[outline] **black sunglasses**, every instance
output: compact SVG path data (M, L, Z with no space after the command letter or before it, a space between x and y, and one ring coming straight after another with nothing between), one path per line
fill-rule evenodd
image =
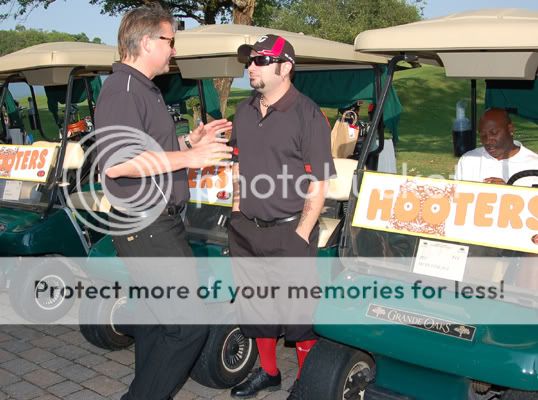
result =
M164 40L170 41L169 42L170 46L173 50L175 42L175 38L174 37L170 38L163 36L159 36L159 39Z
M247 61L246 64L246 69L250 66L253 61L256 66L267 66L273 63L282 63L286 61L274 57L261 55L258 56L249 56Z

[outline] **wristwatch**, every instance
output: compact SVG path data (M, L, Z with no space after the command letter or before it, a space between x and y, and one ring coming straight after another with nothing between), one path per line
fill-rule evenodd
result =
M192 149L193 147L191 143L190 142L189 137L190 135L188 134L183 136L185 144L188 147L186 148Z

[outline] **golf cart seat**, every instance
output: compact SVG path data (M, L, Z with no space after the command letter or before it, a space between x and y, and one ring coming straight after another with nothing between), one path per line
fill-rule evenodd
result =
M74 208L79 209L91 210L96 212L105 213L109 213L111 209L111 204L107 198L102 190L91 191L77 192L70 194L70 201Z
M81 167L83 163L84 159L84 151L79 143L75 142L68 142L64 158L63 165L63 169L77 169ZM61 143L57 142L38 141L33 143L33 146L40 147L54 147L59 148Z
M106 213L110 211L111 206L103 191L99 190L100 191L88 192L74 192L69 195L70 202L75 209L90 209L94 211ZM84 151L78 142L68 142L63 164L63 169L74 170L81 168L84 161ZM34 146L47 147L59 147L60 143L54 142L38 141L33 144Z
M337 177L329 180L329 186L326 198L340 202L347 201L352 188L353 176L357 166L357 160L349 159L335 158L334 161ZM342 218L319 217L320 230L318 244L318 248L327 247L328 244L333 243L342 225Z
M84 152L79 143L68 143L63 163L64 169L76 169L81 167L84 156ZM38 199L41 195L38 190L40 183L30 182L23 182L21 188L19 199L20 200ZM36 147L48 147L59 148L60 143L43 141L38 141L31 144Z

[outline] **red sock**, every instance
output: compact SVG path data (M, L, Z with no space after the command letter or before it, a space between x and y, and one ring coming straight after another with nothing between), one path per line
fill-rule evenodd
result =
M256 342L259 354L261 367L265 372L272 376L278 375L278 371L276 359L276 348L277 338L256 338Z
M298 368L297 379L299 379L304 362L310 350L314 345L317 341L317 339L313 339L311 340L307 340L299 342L296 342L296 351L298 362Z

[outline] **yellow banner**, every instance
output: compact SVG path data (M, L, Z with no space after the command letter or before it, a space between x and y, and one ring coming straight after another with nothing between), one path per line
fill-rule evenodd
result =
M534 188L403 176L369 172L365 172L363 178L352 223L353 226L383 231L409 234L422 237L507 249L538 253L538 190Z
M0 179L6 179L24 181L40 182L42 183L46 182L51 165L54 159L56 148L52 147L39 147L19 145L0 145Z

